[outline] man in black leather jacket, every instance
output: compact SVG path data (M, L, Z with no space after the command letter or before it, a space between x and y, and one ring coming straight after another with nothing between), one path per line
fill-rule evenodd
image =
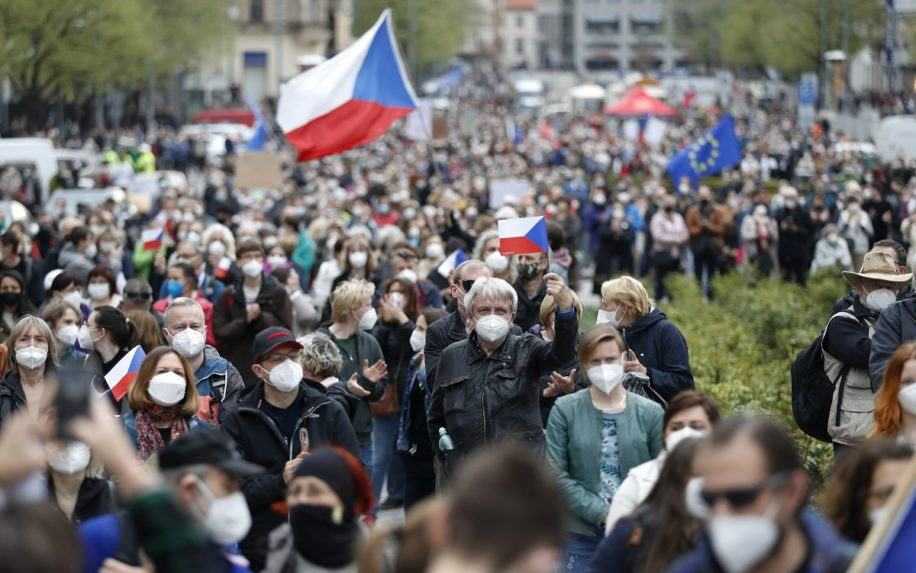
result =
M478 279L465 297L469 325L473 330L468 339L451 344L443 353L437 367L436 379L429 410L428 425L434 448L446 475L450 474L462 458L483 444L509 439L519 441L542 453L545 444L540 412L540 377L570 361L575 355L578 323L570 290L556 274L546 275L547 292L557 301L556 337L553 343L529 333L513 335L510 331L518 303L515 291L509 283L497 278ZM442 434L447 434L454 446L449 447Z

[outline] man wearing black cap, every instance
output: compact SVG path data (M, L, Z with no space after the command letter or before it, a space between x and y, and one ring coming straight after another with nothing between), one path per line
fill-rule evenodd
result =
M180 506L196 519L208 534L212 542L224 547L225 570L234 573L250 572L247 561L236 553L236 544L244 538L251 525L251 516L245 499L239 487L239 481L262 472L264 468L245 461L229 438L212 427L201 426L176 439L159 452L159 467ZM134 532L123 530L129 522L114 514L86 522L80 530L85 545L87 570L97 570L106 560L125 561L135 565L139 563L139 553ZM117 547L107 542L112 539L118 539Z
M283 501L287 484L304 456L313 448L325 445L340 446L358 456L359 448L352 425L342 407L323 393L303 383L303 370L298 358L302 346L288 329L272 326L256 334L252 348L252 371L262 383L241 398L236 406L227 409L222 428L238 443L244 458L265 468L264 472L245 480L241 486L252 512L253 526L240 547L256 571L262 568L267 552L267 535L283 522L284 518L271 508L274 503Z

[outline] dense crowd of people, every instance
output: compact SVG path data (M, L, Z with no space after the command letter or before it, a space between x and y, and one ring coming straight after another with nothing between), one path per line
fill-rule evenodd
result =
M685 109L657 147L622 136L614 122L583 116L537 118L516 111L486 89L496 77L479 68L453 98L457 109L474 110L472 130L454 121L445 142L412 142L397 132L343 155L286 167L282 186L253 190L236 185L234 152L218 163L183 160L175 134L160 132L129 162L115 140L95 139L111 180L162 165L187 172L185 178L164 177L151 205L113 199L70 216L28 199L28 179L15 172L0 178L5 193L26 203L32 218L8 222L0 238L0 487L0 554L19 556L10 571L267 571L481 571L844 571L906 477L916 439L916 318L910 269L916 266L916 182L911 165L838 150L845 139L824 121L800 131L786 102L759 102L737 84L730 103L745 147L740 165L698 185L666 179L666 157L715 123L719 109ZM715 297L715 276L733 270L805 283L811 272L842 270L851 290L824 321L816 368L831 385L821 431L836 449L836 465L818 497L788 429L769 419L726 412L694 385L687 340L660 308L671 298L665 279L679 272L695 277L707 297ZM510 256L500 251L497 220L545 215L550 249ZM529 191L509 198L494 194L497 180L527 180ZM402 507L404 520L383 517Z

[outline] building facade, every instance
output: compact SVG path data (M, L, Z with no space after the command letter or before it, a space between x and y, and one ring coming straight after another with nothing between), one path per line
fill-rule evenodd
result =
M186 76L184 88L197 108L229 104L230 100L259 101L266 97L277 97L281 84L299 73L299 60L304 56L328 56L344 48L352 42L352 0L237 0L230 10L230 16L235 23L236 31L228 46L219 52L224 55L203 63L197 71Z
M669 71L684 63L684 55L674 45L672 20L669 16L669 0L536 0L536 26L535 57L538 69L560 69L587 72Z
M502 34L503 38L502 63L507 69L527 69L532 70L538 68L538 57L537 53L538 39L538 16L536 8L536 0L507 0L503 13Z

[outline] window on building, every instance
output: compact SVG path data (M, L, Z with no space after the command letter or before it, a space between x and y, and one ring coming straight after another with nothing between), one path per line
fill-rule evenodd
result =
M249 9L249 21L253 23L259 23L264 21L264 0L250 0Z
M630 19L630 29L633 34L650 35L659 34L664 31L664 22L661 20L642 20Z
M516 14L516 27L520 29L524 28L525 24L524 17L522 14L518 14L517 16Z
M593 20L587 19L585 23L585 29L586 33L595 35L616 34L620 32L620 20Z
M515 43L515 51L517 55L521 56L525 54L525 49L524 40L520 38L516 38Z

